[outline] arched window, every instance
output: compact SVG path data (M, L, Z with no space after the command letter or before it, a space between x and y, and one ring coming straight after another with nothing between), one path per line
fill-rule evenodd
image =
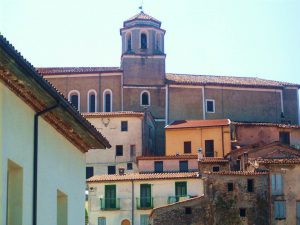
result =
M97 103L96 98L97 100L97 94L95 90L89 90L88 93L87 97L88 95L87 103L88 101L88 112L96 112L97 107Z
M161 51L162 50L161 45L161 36L158 32L156 35L156 49L157 51Z
M103 111L106 112L112 112L112 91L110 89L106 89L105 91L104 89L103 96Z
M140 102L141 106L150 106L150 95L149 91L145 91L141 92L140 98Z
M131 41L131 33L128 33L127 36L126 40L127 42L127 51L131 51L132 50Z
M68 99L75 107L79 112L80 108L80 95L79 91L75 90L71 90L73 91L70 91L68 95Z
M142 33L141 36L141 41L140 39L141 43L141 49L147 49L147 35L144 33Z

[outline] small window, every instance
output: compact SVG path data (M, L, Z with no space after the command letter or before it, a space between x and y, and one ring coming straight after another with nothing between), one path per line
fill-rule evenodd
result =
M246 217L246 209L244 208L240 208L240 217Z
M254 180L252 179L248 179L247 182L247 191L250 192L254 192Z
M209 113L215 113L215 100L213 100L207 99L206 102L206 112Z
M77 94L72 94L70 98L71 103L72 103L75 107L78 111L79 105L79 98Z
M132 50L131 43L131 35L132 34L128 33L127 38L127 51L131 51Z
M123 145L116 145L116 156L123 156Z
M187 153L185 154L190 153L191 153L191 141L186 141L188 142L184 142L184 153Z
M144 33L142 33L141 36L141 49L147 49L147 35Z
M155 161L154 164L154 169L155 173L162 173L163 171L163 161Z
M288 145L290 145L290 132L279 132L279 139L280 143Z
M220 167L218 166L213 166L213 172L219 172L220 171Z
M283 183L282 174L272 174L271 177L271 187L272 195L282 195L283 193Z
M127 163L127 170L132 170L133 168L133 167L132 163Z
M116 174L116 167L114 166L108 166L108 174Z
M98 217L98 225L106 225L106 218L104 217Z
M286 218L286 202L284 201L274 201L274 216L275 220L285 220Z
M180 160L179 165L180 172L188 172L188 161L181 161Z
M192 214L192 208L190 207L185 207L185 214Z
M122 132L127 131L128 131L128 121L121 121L121 130Z
M149 224L148 220L149 222L149 215L147 214L141 214L140 217L140 225L148 225Z
M227 190L228 192L232 192L233 190L233 183L231 182L229 183L227 183Z
M205 140L205 157L214 157L214 140Z
M94 168L92 167L86 167L86 179L87 179L93 176L94 174Z
M141 94L141 106L150 106L150 93L147 91L143 91Z

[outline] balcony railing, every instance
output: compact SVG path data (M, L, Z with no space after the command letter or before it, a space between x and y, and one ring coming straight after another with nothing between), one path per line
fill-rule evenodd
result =
M120 198L100 198L100 206L101 210L119 210L120 208Z
M168 204L170 204L185 200L190 198L190 196L188 195L186 196L169 196L168 199Z
M136 203L137 209L152 209L153 207L153 197L143 197L141 198L136 198Z

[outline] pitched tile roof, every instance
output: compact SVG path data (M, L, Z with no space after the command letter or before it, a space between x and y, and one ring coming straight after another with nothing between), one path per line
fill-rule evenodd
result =
M181 120L175 121L169 125L166 126L165 129L170 129L187 128L193 128L204 127L221 126L225 126L230 124L231 123L229 119L217 119L215 120Z
M80 149L86 152L87 151L92 148L110 148L111 146L107 139L86 119L71 104L52 84L42 77L30 63L0 34L0 49L1 53L0 58L0 68L3 72L0 77L5 83L36 111L41 111L48 107L49 102L59 102L59 109L54 110L44 117L51 125L62 133ZM10 71L19 69L18 73L10 73ZM80 144L80 140L85 140L85 145Z
M86 118L91 118L108 117L140 117L144 116L144 112L140 112L126 111L120 111L116 112L103 112L85 113L80 113Z
M280 123L259 123L253 122L255 123L251 122L235 122L233 120L231 124L238 126L262 126L271 127L288 128L300 128L300 125L296 125Z
M199 163L205 164L216 163L229 163L229 160L224 158L218 157L205 157L201 159L199 159Z
M300 164L300 158L286 158L282 159L258 159L257 162L261 164Z
M207 171L202 172L205 174L212 175L228 175L245 176L250 176L265 175L269 173L267 172L260 172L244 171L223 171L215 172Z
M256 87L261 87L270 88L274 87L278 88L287 87L295 87L300 88L300 85L286 82L275 81L271 80L263 79L255 77L240 77L228 76L206 75L197 75L179 74L167 73L166 75L166 79L167 83L171 84L175 84L198 85L210 85L233 86Z
M141 12L126 20L124 23L130 22L134 20L151 20L160 24L161 22L153 17L147 14L142 11Z
M84 74L93 73L112 72L121 72L122 70L118 67L39 67L35 69L39 70L37 71L43 75L49 75L68 74Z
M135 159L137 159L137 161L142 160L173 160L190 159L197 159L197 155L185 154L187 155L175 155L159 156L139 156Z
M185 179L198 178L199 176L198 172L186 172L184 173L143 173L134 173L122 175L117 174L109 175L97 175L92 177L87 180L88 183L99 182L120 181L144 180L153 180L174 179Z

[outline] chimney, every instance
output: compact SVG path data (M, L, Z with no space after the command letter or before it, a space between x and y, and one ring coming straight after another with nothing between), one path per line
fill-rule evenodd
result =
M119 175L125 175L125 168L120 167L118 170L119 170Z
M198 151L198 161L202 160L203 158L202 148L200 146L197 151Z

